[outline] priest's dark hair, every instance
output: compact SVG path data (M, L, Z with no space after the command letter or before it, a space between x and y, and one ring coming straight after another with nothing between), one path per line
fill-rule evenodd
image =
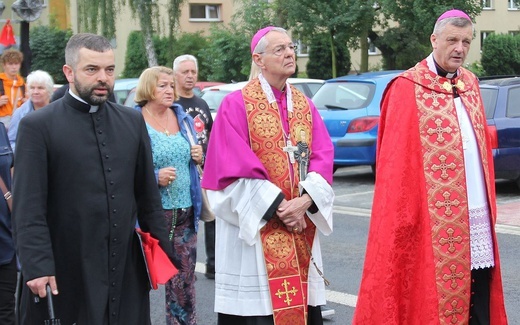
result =
M113 49L113 48L109 41L104 37L99 35L88 33L79 33L72 36L67 43L65 51L65 63L71 67L75 68L78 61L79 55L79 50L82 48L98 52L105 52Z

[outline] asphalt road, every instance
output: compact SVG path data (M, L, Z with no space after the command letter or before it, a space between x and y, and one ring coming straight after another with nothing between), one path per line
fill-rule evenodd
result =
M353 167L338 170L334 176L335 203L334 214L334 233L327 237L321 236L322 250L325 267L325 276L331 283L327 290L327 306L334 309L334 314L325 318L325 324L350 324L353 316L363 265L373 194L374 180L369 167ZM497 204L499 208L499 224L497 229L502 268L507 313L510 324L520 324L520 272L520 253L518 249L520 245L520 191L515 184L498 181L497 186ZM198 260L197 271L198 279L196 284L198 325L216 325L216 316L213 311L214 301L214 282L204 277L204 264L203 227L199 227ZM164 325L164 292L162 286L160 289L151 293L152 325Z

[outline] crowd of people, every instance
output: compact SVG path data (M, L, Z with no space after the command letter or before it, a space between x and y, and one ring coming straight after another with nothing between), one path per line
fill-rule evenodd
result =
M205 189L216 220L204 222L206 254L206 278L215 279L215 310L219 325L323 325L321 309L326 303L324 270L319 237L333 232L333 146L322 119L312 101L286 81L296 70L295 45L285 28L270 26L260 29L251 39L252 72L247 86L225 97L214 122L206 102L192 93L198 76L197 58L188 54L177 57L171 67L157 66L144 69L138 80L134 110L112 102L116 60L109 40L89 32L76 34L67 42L63 72L68 82L58 95L53 90L53 79L46 71L32 71L25 80L18 74L24 57L18 50L5 50L1 58L4 73L0 73L0 187L5 200L0 200L0 324L42 324L48 317L47 305L34 297L45 298L50 287L56 314L63 324L150 324L150 285L136 227L151 234L179 272L165 283L165 316L167 325L192 325L197 323L195 279L197 236ZM496 235L496 204L492 157L477 77L461 66L470 48L474 27L470 17L460 10L448 10L438 18L431 36L432 54L390 82L383 96L378 138L375 194L363 273L353 324L507 324ZM291 291L291 300L279 293Z

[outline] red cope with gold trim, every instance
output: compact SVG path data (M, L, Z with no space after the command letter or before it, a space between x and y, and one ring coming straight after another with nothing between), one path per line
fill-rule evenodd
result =
M427 67L417 66L426 70L413 73L407 72L402 76L416 82L415 90L418 113L420 137L423 150L423 158L426 181L434 257L437 262L435 269L439 296L438 312L441 324L461 324L467 321L469 312L471 279L470 246L468 205L466 187L461 184L466 184L463 147L456 110L453 100L453 87L460 93L460 97L475 128L475 135L480 146L480 152L486 152L485 144L486 138L482 123L486 122L482 113L479 93L474 91L474 86L465 90L465 82L474 82L474 80L459 77L451 83L447 79L431 73ZM481 155L482 163L487 166L487 155ZM423 84L427 84L434 92L426 91Z
M466 69L460 68L458 77L451 81L430 71L424 60L391 82L383 96L381 117L378 138L378 165L373 207L364 268L353 324L469 324L471 289L471 263L468 203L463 149L453 92L455 87L471 122L478 146L490 210L490 221L493 228L496 222L496 204L492 155L477 79ZM499 254L496 236L493 231L495 266L491 268L490 289L490 312L491 324L507 324L503 295ZM397 131L396 126L403 127Z
M273 310L274 324L282 325L307 324L307 293L308 273L310 262L310 253L316 229L306 215L307 229L299 235L288 230L280 219L275 214L261 231L261 236ZM282 149L288 144L284 138L282 122L280 112L276 102L269 104L257 78L243 88L242 93L244 100L248 122L251 147L267 170L271 182L280 188L287 200L300 196L298 186L299 181L298 168L298 160L291 164L288 154ZM291 86L294 112L288 112L290 139L293 144L303 141L312 149L312 119L309 105L305 96L295 88Z

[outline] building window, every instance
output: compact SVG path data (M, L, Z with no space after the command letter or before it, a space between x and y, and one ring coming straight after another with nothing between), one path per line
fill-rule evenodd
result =
M481 31L480 35L481 49L483 48L483 45L486 38L490 35L494 33L493 31Z
M190 21L221 21L221 17L220 10L221 4L190 4Z
M509 3L508 8L510 10L517 10L520 8L517 5L518 0L508 0L508 5Z
M508 34L514 36L519 35L520 33L520 31L519 30L515 30L513 31L509 31Z
M493 4L492 0L483 0L482 3L482 9L493 9Z
M300 57L305 57L309 55L309 46L301 41L302 40L298 40L293 42L297 45L297 56Z
M377 47L372 43L370 39L368 39L368 54L370 55L374 55L378 54L377 49Z

